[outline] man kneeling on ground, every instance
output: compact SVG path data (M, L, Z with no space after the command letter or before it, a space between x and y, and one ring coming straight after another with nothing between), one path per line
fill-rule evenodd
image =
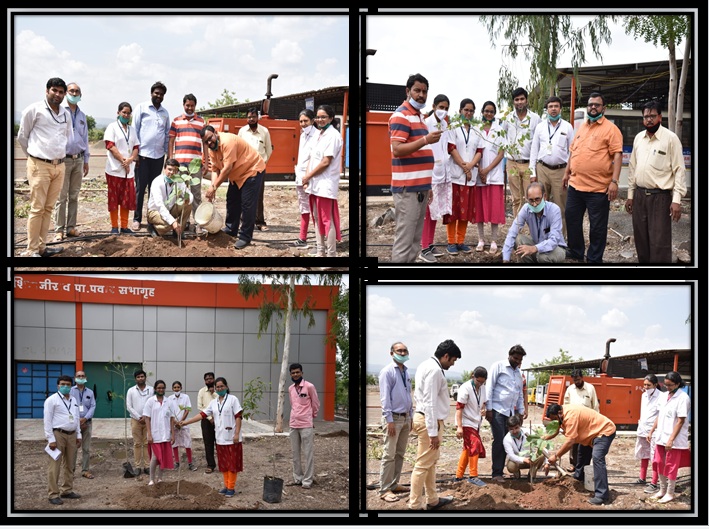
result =
M185 231L186 226L189 220L192 208L193 196L189 187L183 182L173 182L172 177L179 172L179 163L174 157L166 160L163 174L153 180L150 189L148 208L148 230L154 238L160 235L166 235L173 230L176 235ZM181 194L185 199L182 204L178 204L177 199Z

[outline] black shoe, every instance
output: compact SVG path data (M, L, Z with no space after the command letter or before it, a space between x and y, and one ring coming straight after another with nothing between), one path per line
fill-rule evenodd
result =
M73 492L71 492L64 494L61 495L61 498L77 499L81 497L80 495L72 491Z
M439 500L437 504L433 505L428 504L427 506L427 510L436 510L450 503L452 503L453 499L454 498L448 497L439 497Z
M56 505L62 505L64 502L59 498L50 498L49 501L51 504Z
M240 249L242 249L249 245L250 243L241 239L239 239L234 245L237 250Z
M149 475L150 473L150 469L149 467L145 467L143 470L143 472L145 475Z
M148 222L147 226L147 230L149 234L150 234L152 238L157 238L160 236L159 235L152 224Z
M221 231L232 237L237 237L238 235L238 233L234 233L228 229L226 226L221 228Z
M603 505L605 504L604 500L601 499L597 497L593 497L588 500L588 503L595 505Z
M42 253L42 257L46 257L60 253L64 251L64 247L60 246L55 246L57 247L46 247L44 252Z
M132 234L134 233L131 229L127 228L120 228L120 234Z

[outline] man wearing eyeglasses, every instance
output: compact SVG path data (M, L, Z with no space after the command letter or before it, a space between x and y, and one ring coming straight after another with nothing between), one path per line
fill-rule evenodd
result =
M21 256L36 257L47 257L63 251L63 246L47 247L46 243L53 210L63 186L65 174L65 161L67 144L73 140L72 120L68 110L61 106L67 90L67 84L60 78L50 78L46 84L46 98L25 108L22 114L17 140L27 158L27 177L30 187L30 208L27 224L27 249Z
M605 103L604 97L599 92L592 92L589 96L587 110L589 119L578 129L570 148L571 153L563 180L563 186L568 189L565 215L568 239L568 247L567 258L582 262L585 256L587 263L602 263L606 244L610 203L618 197L618 181L621 169L623 141L622 134L616 125L604 117ZM586 253L583 229L583 219L587 209L589 221L589 245Z
M686 175L681 141L675 133L662 126L661 104L657 101L649 101L643 107L643 122L645 130L636 135L629 163L629 179L628 198L625 205L626 212L632 214L634 238L639 263L672 263L671 221L679 221L681 214L680 201L686 193Z
M212 184L206 192L204 197L211 202L215 199L217 188L224 182L228 181L225 227L227 233L239 236L234 248L241 250L252 242L261 179L266 166L261 156L246 140L232 133L222 132L217 133L210 124L202 129L200 134L209 151Z
M411 392L411 380L408 370L404 364L409 358L409 352L407 346L401 342L396 342L390 347L391 362L379 372L379 386L382 411L382 421L385 432L383 456L381 462L379 495L382 500L388 502L395 502L400 499L395 493L410 492L410 489L399 483L404 457L413 420L413 408Z
M509 263L512 251L518 256L523 263L564 263L566 256L566 243L563 236L562 229L561 210L557 204L545 201L544 185L538 182L533 182L526 188L526 206L521 208L507 234L503 249L503 263ZM531 235L519 234L526 223Z

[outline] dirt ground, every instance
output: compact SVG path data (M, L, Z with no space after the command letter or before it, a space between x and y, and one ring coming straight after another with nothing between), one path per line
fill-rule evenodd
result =
M644 486L631 484L638 478L639 462L634 458L635 436L616 435L606 458L611 504L596 507L586 502L594 493L585 490L583 483L571 477L557 477L552 469L547 478L540 470L533 484L529 481L526 470L522 470L522 478L518 480L512 478L505 468L506 481L499 483L491 480L491 461L492 437L489 425L485 420L481 433L482 440L487 452L487 457L479 460L479 477L486 483L487 487L479 487L465 482L454 482L457 465L462 449L462 441L455 438L455 429L452 421L446 420L446 427L436 474L438 495L453 496L454 501L439 511L513 511L520 510L551 511L581 510L604 511L689 511L691 507L691 468L680 468L676 489L677 496L675 500L666 504L659 504L643 492ZM379 479L381 451L381 429L371 426L377 419L368 410L366 446L366 510L374 511L407 510L408 493L397 494L399 501L390 503L380 499L376 489ZM412 433L407 448L400 483L409 486L416 453L416 438ZM537 417L541 409L531 405L530 416ZM559 448L563 442L563 435L555 439L555 448ZM373 392L378 397L377 390L368 389L368 403ZM561 464L568 466L568 455L563 455ZM464 478L469 477L467 469Z
M110 217L106 206L107 192L105 177L105 151L102 142L92 144L88 175L83 180L78 209L78 228L82 237L64 239L60 244L66 249L51 258L82 257L118 257L139 258L148 257L305 257L315 246L314 230L311 222L308 235L309 249L294 248L290 245L298 237L300 217L298 210L296 188L291 185L272 186L267 183L264 195L264 209L269 231L255 231L252 244L237 252L234 247L235 238L222 232L212 235L196 236L193 231L184 235L180 244L175 237L153 239L146 231L146 215L144 210L141 230L133 235L110 235ZM15 140L14 185L14 244L13 255L17 257L26 249L27 214L29 210L29 187L26 182L26 163L24 154ZM338 203L341 222L342 240L337 246L337 257L349 257L349 197L348 184L344 181L340 187ZM226 218L226 185L219 188L215 203L222 218ZM54 244L54 224L52 220L48 243ZM147 193L142 207L147 210ZM132 221L132 212L129 218L129 226Z
M237 475L236 495L228 499L217 492L224 487L222 473L205 474L206 464L202 440L193 442L193 461L199 465L198 471L189 471L186 464L181 464L181 470L163 472L163 482L149 487L148 477L141 473L137 478L124 478L122 465L125 460L124 440L93 440L90 467L95 479L86 479L80 475L80 454L74 480L74 491L81 495L81 499L64 499L63 505L55 506L48 502L46 470L45 441L14 441L14 512L45 511L267 511L299 510L310 511L340 511L349 509L349 482L348 433L340 422L332 422L326 430L315 434L315 482L310 490L284 484L292 480L292 452L288 436L268 436L244 439L244 471ZM284 481L280 503L270 503L263 500L266 476L276 476ZM130 445L130 459L133 463L131 440ZM177 490L179 477L179 495Z
M623 198L619 198L612 203L609 219L607 244L603 257L604 263L632 264L638 262L633 237L632 216L624 210L626 192L623 192ZM498 249L495 255L489 253L490 224L485 225L486 246L484 252L460 253L454 256L446 254L447 236L446 227L441 221L437 222L433 243L446 255L438 258L438 263L455 264L502 264L502 247L512 221L512 206L511 197L508 192L506 200L507 223L500 227L497 243ZM391 250L396 226L394 221L385 222L380 226L373 227L372 222L383 215L389 208L393 208L393 201L369 200L366 207L366 255L387 263L391 261ZM673 263L688 264L691 258L691 203L689 198L681 200L682 214L680 221L672 223ZM469 223L464 242L474 250L477 245L477 225ZM588 214L584 218L584 238L588 247ZM568 259L564 263L576 263L576 261ZM513 255L512 264L518 261Z

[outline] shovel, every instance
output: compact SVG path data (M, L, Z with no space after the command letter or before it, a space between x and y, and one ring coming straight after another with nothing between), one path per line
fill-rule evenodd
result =
M565 477L569 475L568 474L562 467L555 463L553 466L557 471L561 477ZM542 452L547 459L548 460L550 456L549 452L544 448L542 448Z

